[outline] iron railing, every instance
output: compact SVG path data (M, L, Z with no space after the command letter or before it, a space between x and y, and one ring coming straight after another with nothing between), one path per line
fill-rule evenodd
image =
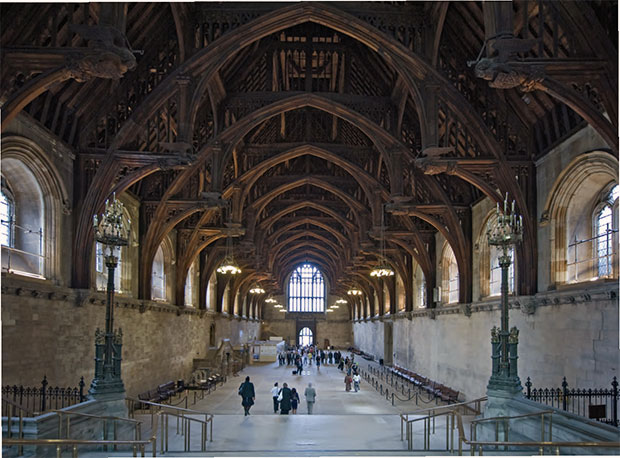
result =
M50 387L45 375L39 387L28 387L13 385L9 385L2 387L2 397L18 405L35 416L47 411L60 409L77 404L86 400L84 393L85 382L82 376L77 387L72 388L54 387ZM7 416L5 411L3 407L3 416Z
M525 384L526 388L524 393L527 398L540 403L595 420L618 427L618 404L619 398L617 377L613 377L611 384L611 389L607 388L595 389L569 389L565 376L563 379L562 386L557 388L532 388L532 383L529 376Z

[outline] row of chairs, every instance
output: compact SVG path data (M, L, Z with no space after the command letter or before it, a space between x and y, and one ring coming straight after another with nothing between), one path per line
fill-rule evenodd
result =
M394 365L391 369L392 373L423 389L434 396L439 398L443 401L448 403L457 402L460 392L452 389L451 388L420 375L412 371L398 365Z

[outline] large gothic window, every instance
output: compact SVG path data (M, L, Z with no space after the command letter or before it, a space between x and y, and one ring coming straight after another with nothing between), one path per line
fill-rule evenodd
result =
M152 267L152 287L151 298L154 300L166 300L166 276L164 258L164 254L162 246L160 244L155 256Z
M2 258L2 267L6 272L38 278L45 278L46 220L46 197L37 178L29 166L19 160L3 158L2 165L3 171L0 198L0 206Z
M491 245L489 248L490 254L489 258L490 262L489 293L490 296L501 295L501 268L499 265L499 258L502 254L503 250L495 245ZM509 247L509 255L512 260L508 272L508 293L511 294L514 292L514 262L515 264L514 247Z
M292 274L290 278L288 292L288 312L324 312L325 308L325 286L322 273L314 266L310 264L302 264Z
M442 297L441 299L443 303L450 304L457 303L459 300L459 271L455 255L450 245L446 243L443 250L442 259Z
M614 247L613 236L614 232L613 209L614 204L620 194L620 186L616 185L609 193L604 200L604 202L597 207L594 217L594 256L596 263L596 270L598 277L608 277L613 275L613 261Z
M1 221L0 232L0 244L6 246L13 247L14 239L14 225L15 203L13 195L3 177L2 180L2 189L0 193L0 217Z

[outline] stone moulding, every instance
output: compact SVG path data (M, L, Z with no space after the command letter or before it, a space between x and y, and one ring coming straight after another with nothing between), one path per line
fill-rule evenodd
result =
M543 292L530 296L522 296L510 297L509 308L521 310L523 314L532 315L541 307L569 304L575 305L598 301L618 301L618 284L610 282L581 288L577 285L557 290ZM21 296L41 301L63 301L70 302L76 307L82 307L86 305L105 306L106 298L105 292L82 289L73 289L33 280L12 278L3 275L1 292L2 296ZM406 318L411 320L415 317L427 317L434 320L439 315L462 314L468 317L474 313L499 310L500 306L498 298L492 300L413 310L387 317L383 316L364 317L353 320L337 320L344 322L355 322L360 323L402 319ZM136 299L119 295L115 299L115 306L135 310L142 314L147 311L183 315L196 315L201 318L218 314L214 311L189 307L180 307L171 304L154 301ZM230 319L253 321L253 318L234 317L223 312L221 316ZM327 317L313 317L322 321Z

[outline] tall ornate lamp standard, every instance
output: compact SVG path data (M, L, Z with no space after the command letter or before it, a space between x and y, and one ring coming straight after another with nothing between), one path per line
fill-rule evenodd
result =
M515 203L513 199L510 211L508 207L508 195L506 195L502 212L498 204L496 209L497 223L493 228L487 227L487 234L489 245L496 246L502 251L499 257L499 265L501 269L501 328L494 326L491 332L492 336L492 374L487 387L488 395L513 396L522 393L522 388L517 369L517 360L518 330L515 326L509 330L508 298L509 286L509 268L512 262L511 255L511 247L522 240L522 216L515 214Z
M105 334L97 327L95 338L96 342L95 373L89 392L94 398L108 398L125 392L121 376L122 328L115 331L113 327L114 313L115 270L118 264L118 258L115 254L117 249L128 244L130 233L129 220L126 225L123 220L123 204L113 195L112 201L106 201L104 212L99 221L96 214L93 218L95 235L95 240L103 245L106 265L108 269L107 284L106 319Z

